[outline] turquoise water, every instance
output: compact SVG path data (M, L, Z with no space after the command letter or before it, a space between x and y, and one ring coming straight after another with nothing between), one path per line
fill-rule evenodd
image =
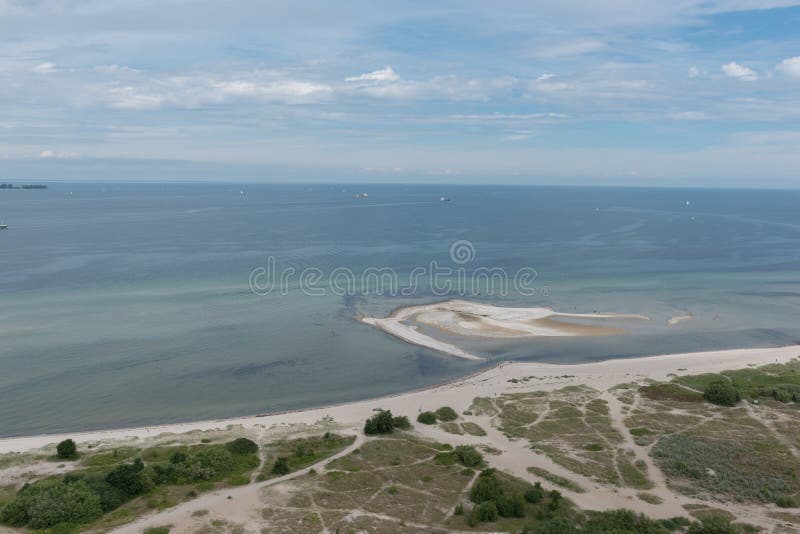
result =
M44 191L0 191L0 216L10 227L0 238L0 435L69 431L251 414L351 400L424 386L471 372L482 366L405 344L354 320L356 313L385 314L394 307L442 299L424 282L410 295L334 294L324 278L315 287L328 290L324 296L307 296L292 278L285 294L256 295L249 288L250 273L273 257L278 270L315 268L325 275L340 267L358 274L371 267L390 267L404 283L416 267L499 268L511 274L523 268L536 269L535 295L465 295L501 305L550 306L562 311L607 311L641 313L653 318L624 337L475 344L490 360L507 358L563 362L713 348L783 345L800 341L800 193L781 191L679 190L602 188L298 185L241 186L152 184L55 184ZM468 240L475 254L464 264L453 263L449 247L457 240ZM671 328L665 325L669 317L690 313L695 319ZM369 198L353 198L363 190Z

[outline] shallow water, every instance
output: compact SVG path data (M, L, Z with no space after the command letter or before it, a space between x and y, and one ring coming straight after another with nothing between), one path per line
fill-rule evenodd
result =
M356 313L384 314L396 307L440 299L425 282L411 295L333 295L324 278L316 287L328 290L326 296L306 296L293 278L285 294L256 295L248 285L250 273L274 256L277 269L316 267L326 276L339 266L358 274L370 267L392 267L404 282L415 267L479 268L536 269L535 295L448 294L509 306L551 306L560 311L610 311L646 314L653 319L627 336L476 343L474 348L489 357L566 362L716 348L783 345L800 341L800 192L521 187L249 185L241 195L239 185L52 184L48 191L0 191L0 216L11 228L0 234L0 436L134 425L259 413L363 398L432 384L474 371L477 365L411 346L353 320ZM449 254L452 242L469 240L476 255L465 263L455 263ZM668 329L668 317L689 313L694 319ZM352 198L360 191L370 192L367 199ZM440 203L441 194L454 200Z

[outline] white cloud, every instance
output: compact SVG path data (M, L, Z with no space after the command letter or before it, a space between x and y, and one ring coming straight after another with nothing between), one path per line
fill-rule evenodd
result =
M273 75L256 72L251 72L225 79L219 79L206 75L192 75L142 79L140 84L119 85L115 84L105 86L103 90L105 100L110 107L118 109L141 110L156 109L165 107L184 108L195 108L241 101L274 102L293 104L316 102L328 98L333 92L333 88L326 84L286 79L270 79Z
M532 55L539 58L551 58L582 55L588 53L600 51L607 47L607 43L599 40L576 40L554 45L550 45L534 50Z
M108 65L98 65L94 67L95 72L108 73L116 73L121 72L134 73L138 73L143 71L136 69L130 67L114 64Z
M779 71L790 76L796 77L800 77L800 56L785 59L776 67Z
M754 70L733 61L722 66L723 73L729 77L738 79L744 81L754 81L758 79L758 75Z
M52 63L48 62L44 62L35 66L32 70L37 73L42 74L49 74L57 71L56 65Z
M691 66L688 70L688 74L689 78L697 78L703 75L704 74L701 70L694 66Z
M551 73L544 73L536 78L534 81L538 83L546 81L555 77L556 77L556 75Z
M373 71L356 76L344 78L346 82L391 82L398 81L400 77L392 68L391 66L386 66L385 68Z

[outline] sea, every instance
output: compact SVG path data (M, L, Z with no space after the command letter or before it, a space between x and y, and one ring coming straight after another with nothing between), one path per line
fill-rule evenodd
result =
M249 415L338 403L407 391L455 379L505 359L566 363L712 349L777 346L800 343L800 191L514 186L296 184L56 183L45 190L0 190L0 217L10 228L0 232L0 436L69 432ZM485 361L467 361L409 344L358 321L358 315L383 316L396 307L460 298L505 306L547 306L563 312L614 312L646 315L626 335L475 343ZM682 316L691 318L670 326L669 319Z

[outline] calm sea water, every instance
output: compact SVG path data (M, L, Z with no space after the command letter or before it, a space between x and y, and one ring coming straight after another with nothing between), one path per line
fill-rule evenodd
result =
M0 234L0 436L66 431L243 415L345 401L425 386L474 371L481 366L405 344L354 320L356 313L383 314L398 306L436 300L427 286L410 295L307 296L292 281L286 294L255 295L247 285L251 271L275 257L277 269L315 267L326 275L339 266L360 273L370 267L392 267L402 279L419 266L500 267L511 273L525 266L537 270L537 295L482 295L477 299L507 305L547 305L566 312L603 310L646 314L653 319L625 336L578 340L541 340L534 343L484 343L477 346L490 360L508 358L563 362L726 347L783 345L800 341L800 192L762 191L517 187L266 185L226 185L58 184L45 191L0 191L0 217L12 228ZM449 247L457 240L469 240L476 254L467 264L453 265ZM665 325L669 317L691 313L695 319L670 328ZM366 200L353 197L361 191L370 193Z

